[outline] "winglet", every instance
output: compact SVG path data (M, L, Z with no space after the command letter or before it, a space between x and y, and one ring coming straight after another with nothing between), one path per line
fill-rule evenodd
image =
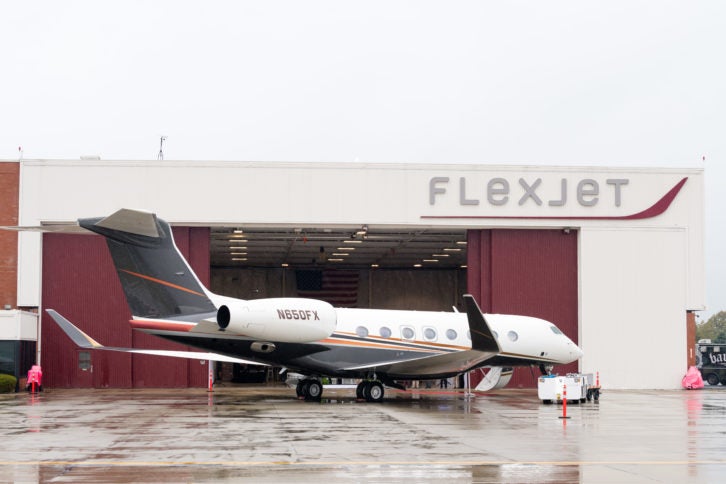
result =
M100 349L104 346L97 342L90 337L53 309L46 309L46 311L73 342L79 347L89 349Z
M464 294L463 298L466 305L466 311L471 335L472 345L472 349L484 352L493 352L500 353L501 349L476 301L473 296L469 294Z

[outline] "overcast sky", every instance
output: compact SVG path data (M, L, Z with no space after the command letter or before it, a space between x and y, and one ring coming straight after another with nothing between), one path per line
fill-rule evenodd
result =
M3 3L0 26L0 159L17 159L20 145L26 158L77 158L82 155L99 155L105 159L156 159L161 134L166 136L165 159L214 160L515 163L622 166L704 167L706 171L706 221L707 309L701 319L726 308L726 215L726 4L723 0L683 2L667 1L357 1L36 1Z

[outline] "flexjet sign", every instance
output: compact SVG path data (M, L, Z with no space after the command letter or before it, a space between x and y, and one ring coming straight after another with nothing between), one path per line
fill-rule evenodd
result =
M527 205L561 207L573 203L586 207L592 207L602 203L607 203L615 207L620 207L622 202L623 194L630 181L626 178L611 178L604 180L604 184L596 179L586 178L571 182L565 178L559 179L559 185L556 189L557 197L549 198L541 195L543 182L541 178L531 179L520 177L513 185L507 178L497 177L489 179L484 188L480 185L468 188L467 177L460 177L458 181L458 200L460 206L479 205L483 199L491 206L503 206L515 203L520 206ZM429 182L429 205L436 205L438 199L447 195L451 183L449 177L432 177ZM548 191L552 193L552 188L548 187ZM567 195L575 195L570 199Z
M629 190L630 178L607 178L603 179L585 178L574 180L561 178L555 182L549 180L547 187L541 178L532 176L513 179L494 177L489 179L484 183L469 183L466 177L460 177L457 182L447 177L433 177L429 179L428 193L430 206L434 206L442 200L447 200L446 206L451 207L450 193L457 193L459 207L485 205L493 209L488 214L476 213L466 210L466 213L435 214L421 215L422 219L529 219L630 220L653 218L664 213L669 207L689 178L683 178L664 194L652 201L652 205L643 207L638 212L622 214L620 208L624 200L631 202L625 206L635 205L627 196L633 192ZM496 209L508 206L528 208L526 215L508 210L498 213ZM597 213L587 212L596 206L604 208ZM570 207L572 210L564 213L556 207ZM579 211L579 215L575 215L575 208L584 207L586 212Z

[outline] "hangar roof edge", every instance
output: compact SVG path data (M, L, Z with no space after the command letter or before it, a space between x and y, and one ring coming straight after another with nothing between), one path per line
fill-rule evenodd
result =
M298 161L252 161L230 160L139 160L110 159L106 160L92 159L39 159L5 160L0 159L0 163L14 163L21 162L27 166L114 166L203 167L228 167L236 165L242 168L252 168L257 167L276 168L343 169L358 169L374 167L378 169L419 170L451 169L466 171L486 171L490 170L511 171L548 170L568 172L588 171L668 173L684 173L699 174L705 171L704 166L672 166L649 164L632 165L572 164L545 164L523 163L519 164L472 162L433 163L421 162L394 162Z

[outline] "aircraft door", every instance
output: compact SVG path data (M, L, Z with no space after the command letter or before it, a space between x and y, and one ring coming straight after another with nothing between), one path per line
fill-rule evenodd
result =
M76 363L77 361L75 376L75 381L74 386L80 388L93 388L93 358L92 360L93 351L86 349L76 349Z

